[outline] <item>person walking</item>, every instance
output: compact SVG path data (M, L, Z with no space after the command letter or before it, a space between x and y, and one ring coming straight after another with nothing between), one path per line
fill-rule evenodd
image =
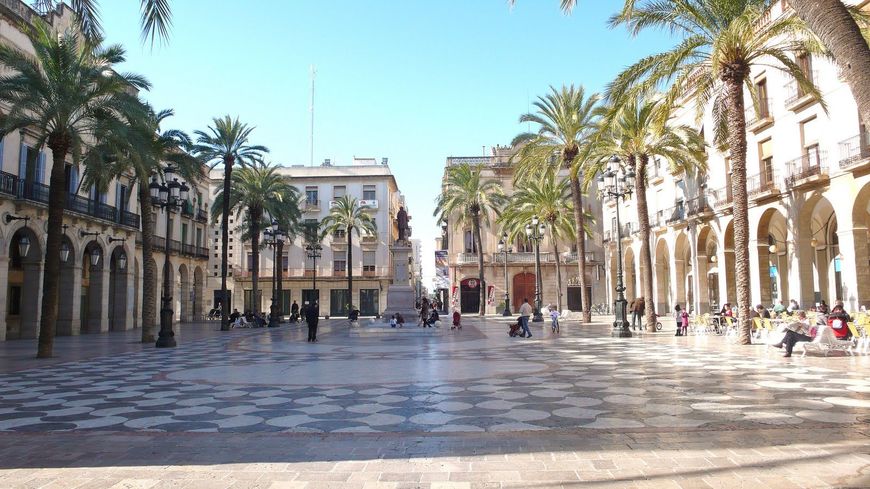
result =
M420 310L420 321L418 326L423 327L428 327L429 307L428 299L424 298L421 303Z
M294 300L291 306L291 315L290 322L293 323L297 322L299 317L299 307L298 303Z
M550 308L550 313L551 325L552 333L560 333L559 317L560 315L557 309Z
M674 310L675 310L676 332L675 336L683 336L682 331L683 330L682 325L682 309L680 305L676 303Z
M316 337L319 318L319 307L316 301L306 308L305 314L306 320L308 327L308 342L318 342Z
M642 296L635 299L632 303L631 311L632 313L632 331L637 326L643 329L643 318L645 311L645 300Z
M520 324L523 330L523 335L527 338L531 338L532 336L528 325L529 321L529 317L531 316L533 311L531 306L528 301L528 298L524 298L524 301L519 310L520 314Z

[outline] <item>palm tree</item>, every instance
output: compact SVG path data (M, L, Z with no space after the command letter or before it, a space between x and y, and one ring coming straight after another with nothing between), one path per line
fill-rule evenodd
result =
M140 0L140 8L141 16L140 21L142 29L141 36L143 42L150 39L152 46L156 37L162 40L168 39L171 22L171 10L169 0ZM69 0L69 5L76 14L78 27L87 40L93 41L103 37L103 29L101 23L97 0ZM36 0L34 4L36 9L41 12L45 12L55 9L59 4L63 3L62 0Z
M346 264L347 274L347 300L352 304L353 267L352 254L352 238L354 231L359 235L364 232L370 235L377 233L376 223L372 215L367 212L365 208L361 207L357 199L349 196L343 196L335 201L335 205L331 205L329 215L321 222L324 235L342 231L346 234L347 244Z
M547 223L547 235L552 245L556 263L557 296L556 305L558 310L562 311L562 271L559 244L562 240L575 240L576 229L571 198L571 189L569 180L557 176L555 168L549 168L538 178L525 180L520 189L511 196L509 204L496 221L501 224L511 240L524 235L525 226L536 216ZM587 227L585 234L591 237L591 233ZM586 222L591 221L591 216L586 216Z
M152 205L149 183L151 178L162 172L164 164L170 163L187 182L196 182L204 178L202 164L186 150L191 147L191 140L185 132L176 129L160 130L162 122L175 114L171 109L156 112L150 106L145 118L136 122L131 131L121 134L112 134L99 138L101 142L85 161L82 183L85 188L94 185L102 191L107 188L111 180L123 174L132 174L131 182L138 187L142 227L143 273L141 342L154 343L153 327L156 323L156 271L153 260L153 240L155 225L151 211Z
M578 174L584 161L578 158L585 140L594 129L597 116L596 106L600 97L596 94L586 97L584 88L571 86L558 90L551 86L551 92L535 101L536 112L525 114L520 117L520 122L531 122L538 125L538 131L534 133L523 133L515 137L512 144L521 147L515 157L518 164L514 180L521 181L528 175L539 173L541 169L554 164L571 171L569 178L575 224L575 229L585 229L583 194ZM575 237L578 257L579 279L581 290L581 307L584 322L591 322L591 302L586 283L585 236L581 233L576 233Z
M212 205L213 222L217 222L218 218L223 216L224 209L228 207L236 216L236 221L241 223L242 241L252 240L252 306L254 311L259 311L259 254L261 246L260 233L271 224L269 216L279 216L288 223L298 223L301 213L299 206L300 195L298 190L287 182L285 178L278 173L278 168L273 166L258 166L242 168L232 175L232 190L228 195L219 190Z
M478 269L478 278L480 286L480 296L479 315L484 316L486 305L486 289L481 231L481 223L489 225L491 215L498 215L506 201L501 184L494 180L485 179L482 175L483 166L462 165L448 167L445 183L441 194L437 197L434 215L444 222L448 222L451 216L455 217L454 224L465 226L471 224L474 247L477 251Z
M234 119L227 115L222 118L213 118L213 126L208 127L208 132L200 131L194 131L197 138L193 150L203 163L209 164L212 169L219 165L224 165L223 195L231 195L232 170L236 161L243 166L253 166L262 161L263 154L269 152L265 146L255 145L249 145L248 140L254 128L240 122L238 118ZM221 330L226 332L230 329L228 319L228 311L230 306L227 295L227 279L229 228L230 199L223 199L222 220L222 256L221 267L222 317Z
M729 149L731 158L737 301L741 327L741 344L751 343L751 324L748 320L750 307L748 206L746 156L747 149L743 91L754 64L774 65L794 78L802 92L821 100L820 93L792 56L796 52L814 53L821 50L803 21L793 16L783 16L767 21L764 17L769 0L677 0L665 3L652 0L640 2L629 2L624 10L611 19L611 25L626 24L633 35L649 27L663 28L682 35L682 41L670 51L643 58L618 76L610 85L610 98L617 101L629 93L646 93L656 87L670 84L663 98L664 103L675 105L677 100L694 99L700 115L712 99L716 142Z
M650 159L662 158L667 161L673 174L683 173L691 174L706 171L706 158L703 139L695 129L688 126L674 126L668 122L671 118L668 105L647 97L635 96L622 99L619 105L611 105L605 111L608 115L602 120L598 131L587 148L589 152L585 157L594 162L586 170L585 181L589 182L606 167L612 155L618 155L635 174L636 211L641 244L640 259L642 296L648 298L645 322L650 331L655 331L655 303L653 299L653 286L649 213L647 201L647 170Z
M0 135L24 128L36 135L38 148L45 145L52 151L48 212L47 235L39 338L37 358L51 357L57 316L60 251L66 189L65 165L67 156L71 154L76 163L85 150L85 140L95 135L127 132L131 123L142 118L145 113L144 107L132 91L149 88L147 81L138 75L118 73L107 68L124 61L124 49L120 46L101 47L82 40L73 33L54 34L44 23L37 22L28 34L35 50L35 58L9 45L0 45L0 65L9 71L0 80L0 103L9 107L8 113L0 119Z

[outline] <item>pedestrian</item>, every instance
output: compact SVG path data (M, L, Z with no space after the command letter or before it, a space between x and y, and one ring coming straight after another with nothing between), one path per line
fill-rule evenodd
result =
M429 327L428 321L429 313L429 306L428 301L425 297L421 302L420 311L420 321L417 326L424 327Z
M531 338L532 336L528 325L530 317L532 313L532 308L528 301L528 298L524 298L524 301L519 310L520 314L520 324L523 330L523 335L527 338Z
M452 317L452 321L453 325L451 329L460 329L461 331L461 316L460 312L456 309L454 309Z
M390 319L390 324L391 328L396 328L397 326L397 321L396 314L393 314L391 318Z
M295 300L294 300L291 306L291 313L290 322L293 323L297 322L299 317L299 306Z
M405 321L404 316L400 313L396 313L396 319L398 327L399 328L403 328Z
M635 299L632 303L632 308L630 309L632 313L632 330L634 330L636 326L642 329L643 325L643 316L645 312L645 300L642 296Z
M684 308L681 312L680 319L681 317L681 323L682 333L684 336L688 336L689 317L688 310Z
M782 299L778 299L776 303L773 308L773 310L774 314L778 316L785 312L786 312L787 308L784 305Z
M676 304L674 309L675 311L676 333L675 336L682 336L682 310L680 305Z
M316 337L319 318L319 309L318 304L319 303L315 302L306 308L306 320L308 327L308 342L318 342Z
M557 309L550 308L551 329L553 333L560 333L559 317L560 315Z

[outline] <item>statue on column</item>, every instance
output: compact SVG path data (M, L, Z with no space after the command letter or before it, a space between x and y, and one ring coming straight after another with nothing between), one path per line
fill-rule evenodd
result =
M409 218L407 213L404 208L405 207L400 206L396 219L397 223L398 230L398 234L397 243L403 243L407 241L408 237L409 225L408 227Z

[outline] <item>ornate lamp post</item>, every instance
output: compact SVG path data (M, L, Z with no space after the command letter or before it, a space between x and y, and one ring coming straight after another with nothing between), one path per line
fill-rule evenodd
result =
M317 289L316 288L317 268L316 267L317 259L321 257L321 253L322 247L318 244L309 244L305 246L306 253L308 258L313 260L312 292L316 293ZM318 295L318 301L319 299L319 293Z
M507 257L508 253L512 253L512 249L507 246L508 237L507 233L503 233L502 238L498 244L498 252L502 253L504 262L504 287L505 291L504 296L504 309L502 313L503 316L511 316L509 297L508 284Z
M624 295L625 288L623 280L623 256L621 236L621 228L619 204L620 198L624 201L631 195L635 176L633 170L624 168L618 156L614 155L610 160L607 168L598 178L600 196L604 199L613 199L616 204L616 218L617 234L616 238L617 246L617 283L616 287L617 297L615 304L615 317L611 337L631 337L627 315L627 301Z
M279 228L278 221L273 219L271 229L267 229L263 234L268 237L264 241L264 243L273 247L274 251L274 255L272 295L272 303L270 307L270 314L269 327L276 327L280 326L280 316L283 315L283 308L281 303L283 263L279 264L279 260L283 260L283 246L285 238L284 231Z
M180 209L188 197L189 188L185 182L179 182L176 176L176 170L171 165L164 168L164 183L158 183L156 174L152 179L149 189L154 207L166 210L166 230L164 251L165 257L164 267L163 288L161 300L160 321L160 328L156 344L156 348L175 347L176 343L172 326L173 311L171 305L172 301L169 274L171 268L170 255L170 240L171 230L169 217L173 209Z
M525 226L525 232L528 238L534 242L535 256L535 272L536 276L535 303L532 322L543 322L543 317L541 312L542 298L542 286L540 256L540 241L544 238L546 227L544 223L539 220L538 216L534 215L531 222Z

